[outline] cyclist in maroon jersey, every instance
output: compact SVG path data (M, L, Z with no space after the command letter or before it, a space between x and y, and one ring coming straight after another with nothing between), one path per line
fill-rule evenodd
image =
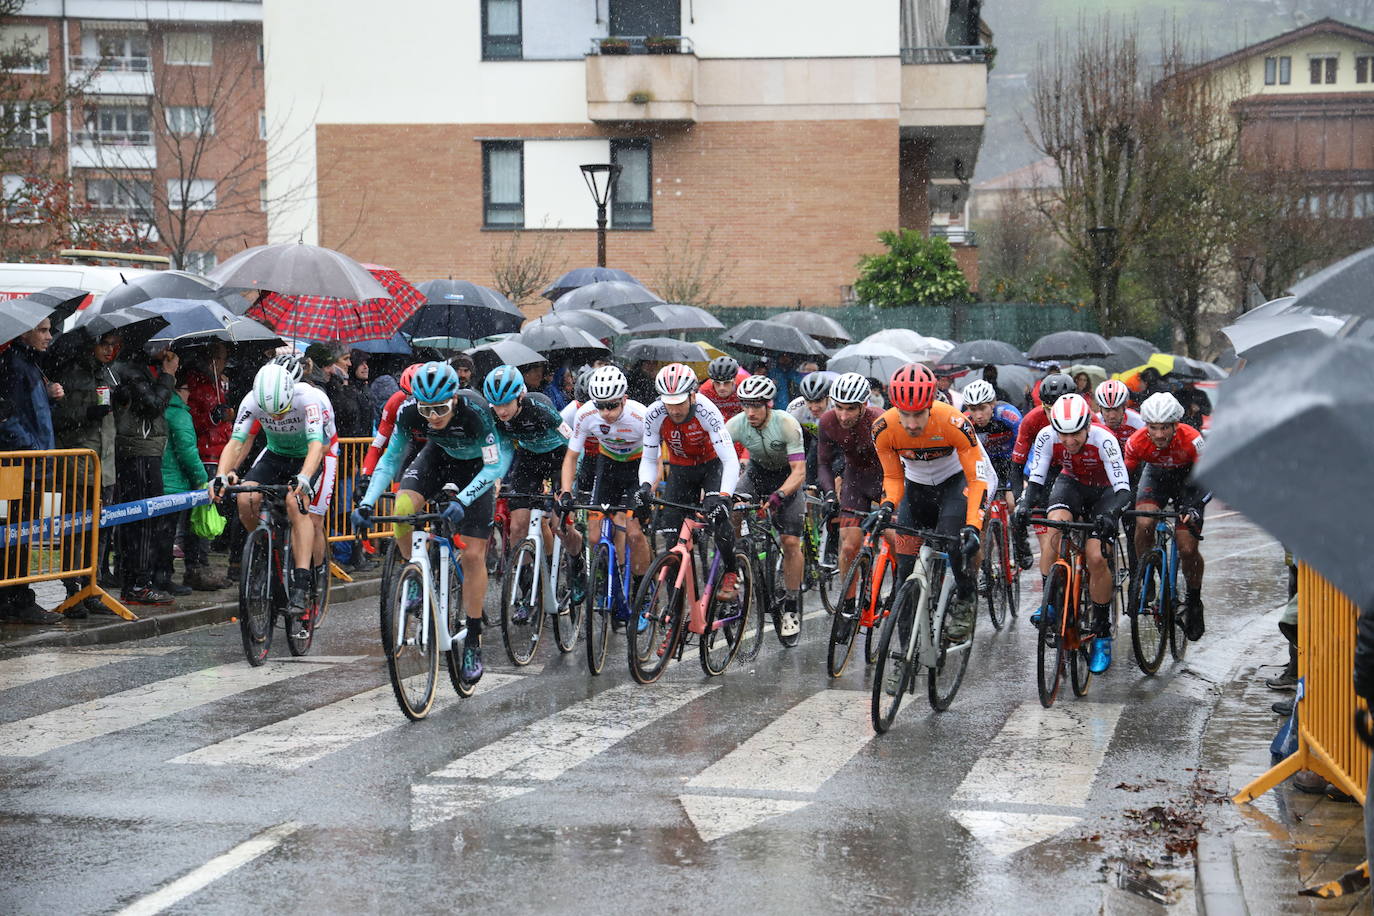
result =
M834 466L837 458L843 458L844 470L838 490L838 507L866 513L882 500L883 472L873 442L872 425L883 412L869 404L871 386L863 375L851 372L839 376L831 386L830 395L833 406L823 414L818 422L817 437L819 485L827 500L833 504L837 499L837 482ZM839 575L841 582L864 540L859 517L847 512L839 517L840 537ZM853 601L851 596L843 596L845 601Z

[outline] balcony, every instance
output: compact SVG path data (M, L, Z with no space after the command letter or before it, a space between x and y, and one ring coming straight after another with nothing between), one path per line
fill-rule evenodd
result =
M586 60L588 118L598 122L693 122L696 118L697 59L689 39L679 36L651 37L616 36L595 40Z
M148 131L83 131L74 131L70 152L70 164L74 168L154 170L157 164L156 149L152 133Z
M152 68L150 60L145 57L73 57L71 81L74 85L83 87L85 93L92 95L151 95L153 91Z
M988 70L996 50L986 45L911 48L901 48L901 93L899 107L900 132L903 138L923 141L927 148L930 179L964 185L972 173L981 144L986 117Z

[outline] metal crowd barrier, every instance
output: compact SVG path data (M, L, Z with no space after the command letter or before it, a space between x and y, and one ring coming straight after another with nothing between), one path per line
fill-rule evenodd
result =
M329 543L334 543L355 540L358 536L352 528L349 515L353 507L353 488L356 477L361 470L367 450L373 440L372 436L340 438L334 493L324 522ZM388 524L372 527L365 537L370 540L389 539L392 535L392 526ZM329 558L333 577L352 582L352 577L335 562L331 556ZM378 502L385 502L386 497Z

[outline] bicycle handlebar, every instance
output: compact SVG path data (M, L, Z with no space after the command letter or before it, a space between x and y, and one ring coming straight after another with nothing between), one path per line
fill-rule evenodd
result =
M238 484L224 487L222 492L225 497L242 494L260 493L264 495L283 499L295 489L287 485L277 484L273 485L259 484ZM298 492L296 497L299 510L303 513L307 510L304 501Z
M1045 527L1068 531L1095 531L1097 527L1094 522L1080 522L1069 520L1053 520L1043 516L1031 516L1031 522Z
M1176 520L1182 516L1176 511L1128 510L1122 513L1122 517L1162 519Z
M884 528L890 528L905 534L916 537L923 537L924 530L902 525L890 519L885 523ZM838 513L846 514L861 518L865 518L872 513L850 508L841 508ZM930 532L938 537L947 537L949 536ZM875 535L881 532L875 531Z
M573 511L583 511L596 512L607 515L616 514L623 512L634 512L638 511L638 507L632 506L619 506L607 504L601 504L597 505L589 504L573 504L567 508Z

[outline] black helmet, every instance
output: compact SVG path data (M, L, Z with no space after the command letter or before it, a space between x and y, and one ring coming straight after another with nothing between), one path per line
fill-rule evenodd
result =
M740 367L737 360L729 356L721 356L712 360L708 366L708 375L710 379L718 381L727 381L734 380L738 373Z
M1076 384L1070 376L1061 373L1046 376L1040 383L1039 389L1041 403L1047 412L1059 397L1076 391Z

